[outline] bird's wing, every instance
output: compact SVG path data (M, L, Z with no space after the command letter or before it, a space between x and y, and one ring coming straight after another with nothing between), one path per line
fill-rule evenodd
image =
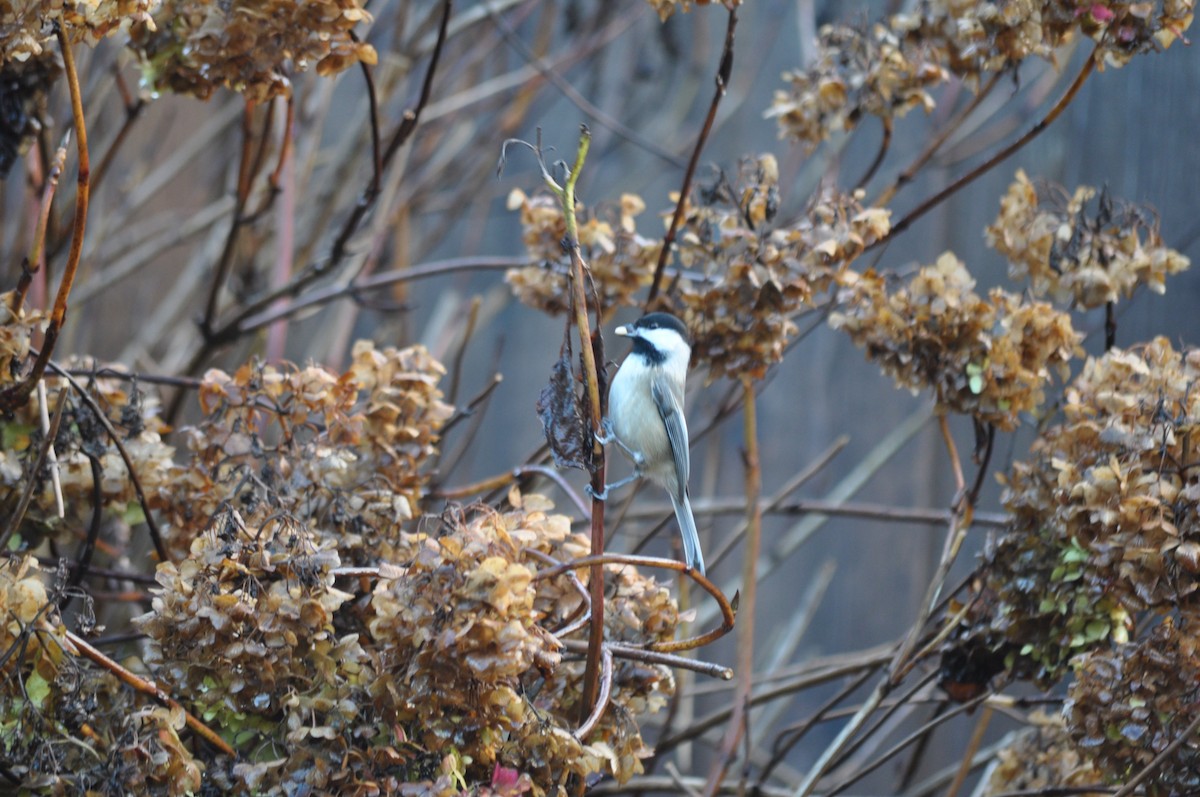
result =
M678 485L678 494L681 498L687 494L687 487L690 470L690 453L686 423L681 402L665 384L661 378L655 378L652 383L652 395L660 415L664 423L674 462Z

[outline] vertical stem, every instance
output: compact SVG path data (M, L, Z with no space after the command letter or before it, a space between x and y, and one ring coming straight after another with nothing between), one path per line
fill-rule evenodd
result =
M86 126L77 71L69 39L61 26L57 31L71 103L78 159L77 186L72 235L68 256L40 351L28 376L22 381L0 394L0 410L9 412L25 404L43 375L52 355L65 318L69 296L81 258L90 196L90 167Z
M762 508L760 504L762 484L760 458L757 436L757 422L756 403L753 380L750 376L742 376L743 399L745 491L747 524L746 541L743 563L743 583L740 593L740 610L741 620L738 624L738 669L732 713L714 766L708 777L705 788L705 797L713 797L717 792L742 738L747 733L753 673L756 590L757 581L756 573L761 537Z
M597 364L588 314L586 291L587 266L583 259L578 238L575 204L575 188L590 147L590 132L586 126L581 126L580 138L575 161L563 188L555 190L562 205L571 259L571 308L580 343L584 382L593 443L593 460L596 464L591 483L595 494L602 494L605 481L604 448L595 439L601 430L602 408ZM603 564L594 564L590 566L588 586L592 609L581 707L581 722L587 721L598 694L604 624L604 601ZM604 502L593 498L591 525L591 554L600 556L604 548Z

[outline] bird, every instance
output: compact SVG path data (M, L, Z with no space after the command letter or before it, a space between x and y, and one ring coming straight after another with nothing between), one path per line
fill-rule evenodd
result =
M617 327L616 334L630 339L633 347L612 379L609 394L609 412L598 438L603 445L614 441L633 463L635 472L626 479L607 485L598 497L603 500L611 489L643 477L665 489L670 496L682 538L686 565L704 576L705 567L688 493L690 458L688 434L684 410L685 383L691 351L687 329L681 320L670 313L654 312L645 315L633 323Z

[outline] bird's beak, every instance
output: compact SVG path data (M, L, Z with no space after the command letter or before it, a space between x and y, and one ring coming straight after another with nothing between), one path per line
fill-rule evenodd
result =
M623 325L618 327L614 330L616 335L623 336L633 336L633 329L627 325Z

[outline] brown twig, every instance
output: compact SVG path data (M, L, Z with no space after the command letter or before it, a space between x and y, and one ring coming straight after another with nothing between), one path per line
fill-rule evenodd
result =
M247 331L241 327L246 320L262 314L281 299L297 296L308 286L337 268L346 257L349 243L379 196L381 189L373 176L338 234L327 259L313 264L300 273L287 284L271 290L243 307L221 326L210 328L201 347L192 358L187 367L187 372L192 373L202 365L214 350L235 340ZM431 97L433 80L443 51L454 0L443 0L442 14L437 37L416 105L404 113L401 121L380 158L385 171L395 155L416 130L422 112ZM169 422L175 418L180 407L180 397L178 393L165 415ZM270 317L265 323L276 320Z
M66 380L92 411L95 417L105 429L111 441L121 457L126 468L143 513L150 538L160 562L169 561L168 552L135 468L133 461L108 417L92 396L65 370L51 362L51 369Z
M304 311L341 298L359 299L360 294L406 282L467 271L505 270L533 265L526 257L471 256L436 261L395 270L376 273L346 285L336 285L317 289L283 306L270 308L244 319L239 326L239 332L245 334L282 319L294 316Z
M717 603L722 615L722 625L703 634L680 641L653 643L646 648L655 651L675 653L700 647L718 639L734 628L735 613L731 603L717 587L704 576L681 562L672 559L616 554L605 554L583 557L540 572L534 577L534 581L555 576L567 570L611 564L624 564L670 570L687 574L712 596Z
M99 186L108 172L118 151L124 142L147 105L146 101L139 96L135 98L131 93L125 83L119 64L113 64L114 79L124 107L125 115L122 125L105 152L93 174L92 185L93 190Z
M587 588L579 579L574 571L569 571L567 575L572 586L581 597L580 608L567 617L563 626L550 632L559 639L577 631L586 625L590 617L590 595ZM536 549L528 548L523 548L522 552L552 566L560 566L561 562L550 555Z
M906 736L869 764L825 792L826 797L833 797L874 771L933 729L961 714L972 710L991 696L986 692L977 697L933 718Z
M959 767L951 784L946 791L946 797L956 797L972 768L972 762L983 740L985 732L993 715L993 710L990 706L985 705L979 717L963 755Z
M674 668L692 671L725 681L732 681L734 673L730 668L717 664L648 649L635 647L607 641L604 646L617 658L653 664L661 664ZM588 643L584 640L562 640L564 647L575 653L586 654Z
M882 245L904 231L923 215L1002 162L1031 141L1057 119L1078 93L1101 57L1100 44L1097 44L1074 81L1066 92L1044 117L1022 136L920 204L892 226L888 233L867 246L863 251L868 251Z
M607 645L603 645L601 649L601 663L599 691L593 708L590 714L573 734L579 741L584 741L601 719L609 703L611 695L613 670L613 653Z
M823 515L868 519L891 523L932 524L942 525L948 523L952 515L952 510L917 507L905 507L862 502L834 501L819 499L798 499L782 502L767 499L761 502L764 514L788 516ZM728 498L714 497L693 500L692 507L696 516L743 515L744 501L732 497ZM626 517L631 520L645 520L670 515L670 506L661 502L648 502L635 510L631 510ZM1011 523L1011 517L1001 512L988 513L976 512L972 519L972 526L986 528L1007 528ZM725 552L725 545L718 552Z
M84 657L110 672L121 681L132 688L151 697L163 705L183 712L186 724L204 739L223 753L235 759L239 758L237 752L215 732L186 710L183 706L154 684L133 673L105 655L82 638L68 630L64 630L68 640L75 648L73 652Z
M865 173L856 184L856 189L862 189L874 176L883 162L890 147L893 131L893 123L891 117L885 116L881 118L883 126L881 143L875 157Z
M736 753L740 741L749 735L749 713L754 662L754 641L757 582L756 568L759 555L762 521L762 509L759 501L762 485L758 440L757 410L753 379L745 375L742 379L743 403L743 450L746 514L746 544L743 556L743 583L740 606L743 612L743 621L739 624L737 637L738 667L742 676L735 690L732 715L707 779L704 793L706 797L714 797Z
M45 237L51 208L61 174L65 166L66 150L66 140L56 151L49 174L45 183L39 209L32 247L27 259L22 262L22 273L12 297L10 311L14 317L19 317L34 276L38 273L41 266L45 249Z
M725 95L733 65L734 39L738 18L736 4L728 8L727 24L723 49L715 80L716 87L712 101L688 163L678 200L671 222L664 237L647 299L647 306L657 297L678 230L682 222L690 190L701 152L712 129L720 101Z
M876 207L881 207L889 203L899 189L911 182L919 171L991 92L1005 72L994 72L985 85L977 92L963 110L943 126L920 153L881 194L872 204Z
M255 159L252 148L254 101L247 98L244 102L242 122L242 142L235 194L235 203L225 241L214 272L200 325L206 344L212 336L218 311L218 302L232 266L239 234L246 220L246 208L254 175L253 167ZM168 417L173 418L175 413L168 410Z
M1191 741L1196 733L1200 728L1200 715L1197 715L1183 731L1179 732L1171 742L1165 747L1144 767L1134 775L1115 793L1113 797L1129 797L1142 783L1155 774L1160 767L1183 745Z
M80 86L69 38L60 25L56 32L63 58L64 74L67 80L71 102L78 160L77 182L72 234L69 252L41 348L30 372L24 379L0 393L0 411L10 413L27 403L38 381L42 378L64 323L69 295L81 260L90 194L90 167L87 132L82 103Z

